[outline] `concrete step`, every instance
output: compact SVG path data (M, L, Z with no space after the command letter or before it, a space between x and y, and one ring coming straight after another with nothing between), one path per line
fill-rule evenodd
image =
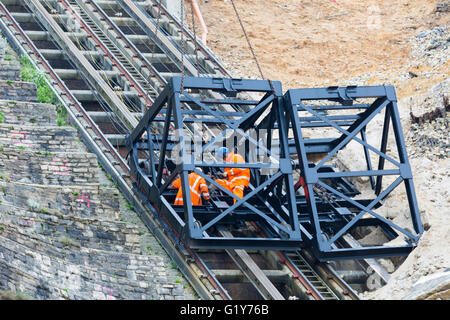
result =
M37 89L35 83L23 82L17 82L5 80L0 81L0 100L23 101L34 102L38 102L37 95Z
M18 125L0 124L0 146L5 147L46 152L80 152L82 149L77 134L77 130L71 127L46 126L26 125Z
M56 115L56 110L55 106L49 104L37 103L24 102L20 101L0 100L0 111L3 115L3 123L8 124L23 124L28 125L33 124L41 126L48 126L57 124Z
M119 200L118 196L119 192L117 188L110 188L98 185L88 186L48 186L17 183L12 183L0 181L0 206L13 206L27 211L40 212L57 212L64 215L74 215L80 217L97 217L107 220L119 220L120 215Z
M76 98L81 102L86 101L97 101L96 98L91 90L71 90L71 91ZM121 95L129 99L137 99L139 95L135 92L131 91L121 91Z
M36 19L34 14L29 12L11 12L12 15L15 20L20 23L23 22L30 22L35 23ZM64 14L54 14L52 15L56 20L57 21L67 21L70 17L70 15Z
M48 60L50 59L52 60L65 59L65 55L63 51L58 49L39 49L40 53ZM84 56L89 58L94 57L92 58L98 59L102 57L103 55L101 52L97 51L81 51L81 52Z
M72 152L68 153L62 152L48 152L30 151L5 147L0 154L0 181L14 182L18 182L30 184L55 185L68 186L94 184L98 184L98 165L96 156L94 154L82 152Z
M29 40L38 41L53 41L52 37L50 35L47 31L42 31L28 30L24 33L31 39ZM86 33L84 32L65 32L65 36L66 35L73 41L81 41L86 37Z
M58 76L63 80L72 80L74 79L79 80L81 79L80 74L78 70L72 69L54 69ZM117 78L120 74L120 72L116 71L102 70L97 72L101 75L99 76L103 76L107 75L108 79Z

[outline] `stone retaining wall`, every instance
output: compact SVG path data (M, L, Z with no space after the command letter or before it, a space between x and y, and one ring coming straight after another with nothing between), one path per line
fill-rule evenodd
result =
M101 217L113 219L119 219L119 209L118 190L113 188L109 188L97 186L46 186L4 182L0 181L0 189L5 192L0 192L0 205L14 206L29 211L40 211L45 210L49 212L58 212L65 215L76 215L80 217Z
M0 100L0 112L3 116L3 120L5 124L22 125L29 125L33 124L45 126L54 125L55 127L57 123L56 116L56 111L54 106L47 104L27 102L18 101L14 101Z
M58 127L15 125L0 124L0 146L7 147L16 147L20 149L48 152L75 152L80 151L80 143L77 136L77 132L74 128L68 127Z
M34 83L24 82L15 82L8 80L2 80L0 83L0 97L4 100L17 101L38 102L37 93L37 88Z
M0 177L3 177L2 181L13 181L30 184L59 185L64 186L69 185L98 183L98 165L96 155L87 153L64 153L60 152L50 153L22 150L15 148L3 148L4 152L0 152Z

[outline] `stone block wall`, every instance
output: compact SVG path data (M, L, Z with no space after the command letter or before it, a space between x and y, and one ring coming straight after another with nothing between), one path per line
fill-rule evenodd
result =
M30 151L13 148L4 147L0 155L0 175L4 180L32 184L56 185L65 186L63 185L93 184L98 183L98 165L96 156L94 154L78 153L50 152Z
M16 82L9 80L2 80L0 83L0 97L4 100L17 101L38 102L37 93L37 88L34 83L24 82Z
M56 111L54 106L47 104L27 102L17 101L0 100L0 112L3 116L3 124L20 125L36 125L49 126L51 125L56 126L57 122L56 117Z
M0 208L3 206L12 206L22 208L28 211L42 212L44 210L48 212L58 212L64 215L75 215L81 217L94 217L99 216L108 217L112 219L118 219L119 205L118 194L118 190L113 188L100 187L99 185L93 186L52 186L34 185L18 183L11 183L0 181L0 188L4 191L0 193Z
M39 150L45 152L74 152L79 151L79 141L76 135L76 129L69 127L57 127L18 125L0 124L0 146L7 147L16 148L33 151Z
M127 299L183 299L185 295L184 285L168 280L168 271L171 267L161 255L144 253L141 241L142 232L137 225L126 222L120 215L121 200L117 189L99 183L100 170L96 156L88 152L80 142L74 128L56 126L56 109L52 105L37 103L36 86L30 83L14 82L21 75L13 68L15 60L8 63L2 62L2 47L0 42L0 70L0 291L19 292L33 299L99 299L104 300ZM1 82L3 74L6 80Z

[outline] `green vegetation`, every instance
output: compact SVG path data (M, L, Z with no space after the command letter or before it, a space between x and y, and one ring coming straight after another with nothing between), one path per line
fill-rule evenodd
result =
M0 226L0 230L3 230L1 231L5 230L5 226Z
M6 187L4 186L2 186L2 191L4 196L6 196L7 192L6 194Z
M36 121L36 119L32 117L32 118L29 119L30 124L31 123L35 123Z
M175 261L172 260L171 263L171 268L174 269L178 269L177 264L176 265Z
M128 204L127 202L126 207L127 208L130 210L134 210L133 204L132 206L129 202Z
M48 151L47 151L43 154L46 156L50 156L52 153Z
M30 61L27 57L21 57L20 60L22 70L21 73L21 77L23 81L27 81L35 83L37 87L37 91L38 101L42 103L47 103L52 104L57 106L57 122L59 126L67 126L67 112L61 104L49 85L47 84L46 80L46 76L34 68L34 67Z
M10 56L8 56L4 58L4 60L9 61L13 60L12 59L12 57Z
M0 112L0 123L4 123L4 117L3 113Z
M78 196L80 194L78 192L74 192L72 193L74 196Z
M177 278L175 281L175 283L181 283L181 280Z
M17 102L13 100L12 100L7 103L12 104L14 105L18 103Z
M0 289L0 300L32 300L32 298L26 294L22 292L19 291L15 293L11 291L1 291Z
M139 231L138 235L140 236L144 235L144 232L140 231Z
M17 149L21 150L25 150L25 147L23 146L17 146Z
M45 209L41 209L42 213L43 213L47 214L48 212L49 211Z
M5 81L8 83L6 84L10 84L9 85L14 83L14 81L10 80Z
M60 242L65 246L63 247L68 247L72 245L74 245L74 241L70 238L66 236L63 236L59 238Z

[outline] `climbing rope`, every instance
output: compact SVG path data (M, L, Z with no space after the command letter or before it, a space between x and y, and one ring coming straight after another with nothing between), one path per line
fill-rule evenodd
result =
M181 84L180 93L181 95L184 89L185 68L184 65L184 31L183 33L184 25L184 0L180 0L181 12L181 55L182 79Z
M161 16L161 12L162 0L159 0L157 10L158 8L158 14L156 22L155 33L155 46L152 51L152 57L151 59L153 64L154 58L154 54L156 50L157 47L156 44L158 33L160 21Z
M246 31L238 12L234 2L234 0L231 0L232 5L238 20L249 47L257 66L260 74L263 80L265 80L262 70L258 61L252 45Z
M199 67L198 49L197 36L196 37L195 21L194 14L193 1L191 1L191 11L192 27L194 35L195 54L196 56L196 68L198 78L200 76Z
M265 80L265 78L260 65L257 58L252 45L246 31L235 4L234 0L230 0L233 7L234 11L239 22L244 35L246 39L248 45L258 69L262 79ZM268 80L274 95L277 96L275 89L271 80Z

